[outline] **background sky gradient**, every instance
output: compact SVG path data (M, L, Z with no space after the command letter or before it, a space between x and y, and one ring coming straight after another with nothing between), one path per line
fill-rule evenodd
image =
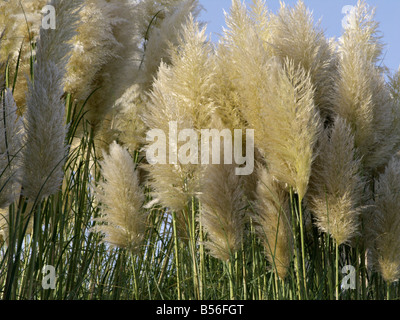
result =
M375 19L380 23L380 31L382 32L383 40L386 44L383 62L392 72L399 69L400 61L400 0L366 0L369 5L376 8L376 15ZM356 5L357 0L304 0L305 5L313 12L315 21L322 19L321 24L325 31L326 36L338 38L342 33L342 21L345 16L342 12L342 8L347 5ZM201 20L207 23L207 31L213 41L217 41L222 31L222 27L225 26L224 10L228 12L231 5L231 0L199 0L204 9L200 17ZM279 0L267 0L266 2L268 7L272 12L276 13L280 7ZM297 0L284 0L287 5L294 6L297 2ZM246 4L251 4L252 0L246 0Z

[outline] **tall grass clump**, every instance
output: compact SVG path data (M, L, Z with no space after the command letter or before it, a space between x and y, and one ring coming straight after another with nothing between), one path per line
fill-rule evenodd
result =
M93 0L51 0L56 10L56 30L41 28L40 17L45 1L0 1L0 295L2 299L54 300L58 299L125 300L229 299L246 300L354 299L375 300L400 298L399 174L400 124L400 72L389 73L382 58L384 46L373 11L364 1L357 2L340 39L329 39L302 0L292 7L284 5L274 14L263 0L253 0L250 6L235 0L226 16L226 27L215 44L207 37L205 26L198 18L201 7L196 0L141 1ZM239 162L254 144L254 170L247 175L238 175ZM355 269L350 290L342 283L344 270ZM220 134L204 142L203 132L215 128ZM209 143L209 159L202 148L203 142ZM217 141L222 150L212 148Z

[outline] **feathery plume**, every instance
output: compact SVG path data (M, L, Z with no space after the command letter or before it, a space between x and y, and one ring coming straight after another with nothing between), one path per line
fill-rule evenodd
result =
M225 70L239 91L242 89L238 83L242 77L240 66L244 63L243 59L251 56L254 61L259 67L267 62L273 55L271 48L267 45L270 35L270 29L268 25L268 13L261 8L262 4L258 3L257 7L253 8L254 12L248 12L246 6L238 0L233 0L229 13L225 13L225 18L227 29L224 29L224 36L221 40L221 45L218 49L217 54L227 58L224 65Z
M25 117L25 131L26 133L22 157L23 179L22 183L24 190L24 195L32 200L37 197L44 198L56 192L60 186L63 178L63 166L67 152L66 139L66 129L64 115L64 101L60 99L63 94L62 85L62 79L63 75L57 67L52 61L47 61L35 69L35 84L30 83L27 101L27 109Z
M267 128L269 132L265 139L261 144L263 150L265 150L267 163L270 167L271 172L278 180L291 186L295 189L302 200L306 192L311 172L311 166L315 157L314 150L316 142L321 130L321 120L313 100L313 95L314 91L309 74L306 74L303 69L297 69L292 62L286 61L284 68L277 69L276 78L272 77L268 83L272 90L268 91L266 111L270 113L265 116Z
M1 101L0 112L0 208L6 208L12 203L13 203L18 194L18 190L20 186L20 153L22 146L22 134L23 127L22 120L17 115L17 109L11 90L9 89L4 91Z
M101 205L102 216L95 220L106 224L97 224L93 229L94 232L99 232L105 235L104 241L114 246L129 249L127 250L135 251L139 249L143 239L145 231L146 215L142 208L144 200L144 195L139 185L138 172L135 167L134 161L127 150L119 145L114 141L110 146L110 155L104 154L104 159L101 163L101 171L104 181L100 181L96 189L96 195Z
M122 23L124 19L117 17L113 11L115 9L113 4L104 0L86 0L84 5L80 13L80 19L81 23L77 28L76 33L72 39L73 44L70 58L67 65L67 72L65 82L65 91L72 93L75 99L80 101L85 100L96 87L95 79L96 75L104 65L118 58L116 52L122 49L121 44L117 41L113 32L113 28L117 25Z
M208 241L205 242L205 246L210 252L212 256L223 261L229 260L235 252L239 250L242 243L245 222L243 210L246 204L244 200L244 195L242 187L243 178L235 174L236 164L209 164L204 170L201 182L199 199L201 206L200 222L208 236ZM221 159L224 153L221 151Z
M183 3L182 0L144 0L137 3L137 28L139 37L145 41L149 41L149 35L152 31L151 32L152 28L159 28L161 23L168 17Z
M382 53L382 46L378 32L378 24L373 19L375 10L369 10L364 1L359 1L349 20L349 26L345 31L340 41L339 50L339 72L336 78L332 102L334 106L334 111L348 122L352 128L355 139L355 145L362 159L366 171L371 172L385 165L390 159L399 144L400 135L399 128L400 111L393 103L388 89L385 83L383 70L375 65Z
M198 166L190 163L184 165L178 162L177 164L169 164L143 165L149 174L149 182L153 190L153 197L159 199L163 206L167 207L176 212L180 212L185 209L198 189L198 181L199 177ZM184 112L181 117L181 111L177 107L186 107L183 105L177 105L176 101L171 95L172 91L167 86L172 83L173 76L171 67L161 64L151 95L151 104L147 105L150 107L149 114L144 113L144 119L147 127L161 130L165 133L166 139L166 158L169 159L170 155L170 138L169 121L174 121L178 120L177 126L183 128L193 128L192 119L184 118ZM176 115L173 110L180 112ZM148 150L146 145L144 150Z
M0 64L7 61L9 66L10 79L14 79L16 75L16 68L19 56L20 57L17 80L14 92L14 96L18 109L20 115L25 112L25 103L26 99L25 95L27 88L27 79L26 75L30 74L30 59L34 52L31 47L35 42L38 35L42 17L41 10L46 4L48 0L10 0L10 1L0 1L0 30L4 32L4 39L0 46Z
M235 78L240 96L239 108L247 123L248 127L255 130L255 144L265 158L271 174L279 181L293 188L302 198L306 192L311 169L311 165L314 158L313 150L319 133L321 129L321 120L313 99L314 91L310 75L301 66L297 66L293 61L286 58L283 64L277 59L270 56L270 52L264 48L264 44L245 9L238 1L234 1L232 7L230 15L227 19L227 24L230 29L225 32L226 41L231 48L231 68L235 70Z
M349 54L364 53L366 61L371 61L374 65L379 62L385 45L381 42L382 36L379 32L379 23L374 20L376 10L374 8L370 8L364 0L358 0L357 4L353 10L352 10L348 19L348 25L345 30L343 36L339 39L340 43L339 51Z
M331 235L338 245L349 242L353 237L359 233L359 217L361 206L363 188L364 184L361 178L361 160L356 157L356 153L354 145L354 137L350 127L343 118L336 117L334 121L334 125L332 129L327 129L320 135L318 154L313 166L313 170L310 182L310 189L307 195L307 202L316 219L316 223L321 230Z
M129 0L81 0L84 5L79 13L79 19L81 23L77 28L73 38L66 41L73 47L66 67L67 71L64 81L64 90L72 94L77 101L83 103L94 89L102 86L102 94L95 95L87 104L86 117L95 127L100 124L110 110L113 103L131 83L141 55L139 47L142 39L137 36L137 29L135 17L137 13L137 5ZM41 10L47 2L46 0L11 0L6 5L6 17L0 16L0 26L7 26L7 41L1 49L7 54L1 56L6 58L11 54L11 65L10 69L13 73L19 53L19 49L22 48L22 52L16 89L16 99L22 115L25 111L25 100L24 93L27 87L25 74L29 74L31 53L30 45L38 38L41 19Z
M141 73L142 79L139 81L145 84L145 88L148 89L153 80L161 61L168 64L170 63L170 58L169 49L173 46L179 45L179 37L182 32L182 25L184 25L190 13L195 18L198 16L199 10L198 0L186 0L178 3L176 7L170 8L169 12L159 24L159 26L153 26L149 32L143 59L143 72Z
M375 209L371 216L372 222L371 226L374 240L371 247L374 266L382 275L385 280L392 282L400 279L400 217L399 213L400 207L400 160L396 155L390 161L384 173L382 173L376 181L375 188L375 198L374 205Z
M271 23L271 14L269 11L265 0L253 0L250 6L249 13L249 17L250 17L254 27L260 37L264 43L264 48L272 54L272 48L270 44L273 36L272 32Z
M137 27L139 35L143 37L145 43L140 64L137 66L135 75L134 84L130 86L116 102L113 107L113 124L112 128L118 137L118 140L123 142L129 149L131 153L138 149L145 144L145 130L147 129L141 118L146 105L148 102L148 94L161 62L171 64L169 48L178 44L184 23L191 12L194 17L198 16L198 0L187 0L185 1L174 1L177 3L164 3L151 9L148 5L148 1L144 1L138 4L137 12L144 12L153 16L155 20L149 21L146 20L149 24L144 35L140 23Z
M311 165L314 159L314 147L321 129L321 123L319 114L313 102L313 87L309 76L301 69L297 69L291 61L286 61L285 67L275 63L261 66L262 72L252 73L254 68L261 70L255 64L243 62L243 72L246 68L248 73L254 75L254 79L243 78L243 101L242 108L249 126L255 129L255 142L265 158L271 174L279 181L292 187L302 199L306 192L311 170ZM260 86L255 83L262 80ZM249 81L253 82L244 84Z
M124 91L135 81L140 55L139 47L141 40L137 35L136 25L137 5L129 0L85 0L85 5L80 13L81 24L77 27L77 33L72 40L73 48L67 68L65 91L72 92L72 96L78 104L84 105L83 114L83 119L77 129L76 138L72 145L80 144L80 136L86 133L86 128L92 129L98 158L102 157L101 150L107 149L109 144L116 139L116 132L113 127L113 106L116 100L120 98Z
M212 100L214 101L216 109L215 111L218 116L223 122L224 128L228 128L232 130L237 129L245 129L247 124L239 108L240 99L239 92L235 79L234 71L231 67L231 54L229 45L222 38L215 51L215 74L214 76L215 88L212 93Z
M389 76L389 83L388 83L391 96L394 101L395 104L396 102L399 106L400 104L400 66L398 70L398 71L391 76Z
M225 17L227 29L224 29L224 40L230 48L233 60L234 58L235 62L237 57L240 61L240 50L250 50L250 43L255 40L253 39L254 35L260 40L261 46L270 58L273 55L270 47L268 44L271 38L269 23L269 14L263 1L257 0L253 6L251 11L249 13L246 7L240 0L233 0L229 13L225 13Z
M128 88L118 100L114 104L113 124L111 128L118 137L118 141L121 141L128 149L132 154L141 148L145 143L146 132L147 128L142 119L142 116L145 110L148 100L142 88L139 84L134 84Z
M63 166L67 154L66 137L67 130L64 117L65 111L63 96L63 78L70 48L69 42L73 36L75 27L79 17L79 7L83 1L77 0L54 0L49 3L55 7L57 15L57 28L53 30L41 29L37 47L37 54L34 66L34 82L29 81L29 89L27 95L27 110L24 118L25 132L24 147L22 155L22 162L23 178L22 183L24 195L32 200L37 198L41 199L55 193L61 185L63 177Z
M2 45L0 48L0 56L2 59L6 59L10 56L18 55L18 53L22 43L24 42L25 53L29 54L30 39L34 39L38 35L41 21L41 10L45 5L47 1L45 0L12 0L8 1L4 1L0 3L0 30L4 31L4 37Z
M293 247L293 239L289 206L289 198L288 194L272 176L265 167L260 166L257 171L259 179L256 192L256 198L255 207L256 211L252 216L254 220L256 232L258 236L262 241L269 261L273 269L281 279L285 279L292 259Z
M191 15L183 30L183 34L176 49L171 55L171 66L162 63L159 69L158 76L154 83L153 89L150 95L151 100L143 117L147 128L162 130L166 136L166 143L167 159L169 159L170 153L169 135L171 122L176 122L177 128L200 130L208 127L213 109L212 101L210 97L213 86L212 76L214 67L210 44L206 41L205 29L199 30L199 24L195 23ZM149 180L154 192L154 197L159 199L162 204L174 211L180 212L186 208L188 203L197 192L201 166L192 163L184 164L179 162L175 164L157 164L148 166ZM183 143L177 142L178 151Z
M271 15L270 20L270 28L271 40L268 41L273 49L273 54L279 58L282 63L288 58L294 62L296 66L301 66L304 70L310 74L311 80L315 88L314 100L316 105L319 109L323 118L331 115L332 111L332 107L329 98L331 94L334 79L333 74L337 73L335 56L333 53L333 49L329 42L325 37L319 22L315 24L312 14L306 7L303 1L299 1L294 8L287 7L284 3L281 3L281 7L277 15Z
M126 89L135 81L141 55L140 45L143 40L138 34L136 22L138 13L137 4L129 0L85 0L85 5L80 14L81 23L77 29L77 33L73 40L73 51L67 67L66 91L71 92L76 100L82 103L92 94L85 105L85 119L94 131L96 143L101 142L102 136L110 134L102 131L110 130L113 114L112 109L116 100L120 98ZM82 126L78 130L78 135L82 133ZM108 141L105 145L113 141Z

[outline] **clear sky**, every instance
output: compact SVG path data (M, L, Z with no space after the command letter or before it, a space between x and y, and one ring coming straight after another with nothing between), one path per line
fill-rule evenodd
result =
M376 8L376 15L375 19L380 23L380 31L382 32L383 40L386 44L384 62L392 71L397 70L400 65L400 0L366 0L369 5ZM327 37L340 37L342 30L342 21L345 16L342 12L343 7L356 4L358 0L304 0L305 5L313 12L315 22L321 18L321 24L325 31ZM225 26L224 13L223 9L228 12L231 5L231 0L199 0L204 9L200 17L201 20L207 23L207 33L210 34L213 41L217 40L219 35L222 31L222 27ZM268 8L273 12L277 12L280 6L278 0L266 0ZM286 4L292 6L296 4L298 0L284 0ZM246 0L247 5L251 3L251 0Z

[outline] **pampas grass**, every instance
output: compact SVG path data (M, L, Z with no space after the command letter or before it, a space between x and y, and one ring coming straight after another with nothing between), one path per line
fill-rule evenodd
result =
M164 14L165 18L160 22L154 26L152 25L147 36L146 47L141 68L143 69L141 82L145 85L145 89L148 89L158 68L161 61L168 64L170 61L170 55L168 51L171 45L178 45L179 37L182 31L181 28L190 14L194 17L198 16L199 12L199 5L197 0L188 0L176 4L176 7L169 8L170 13L166 14L162 12L159 14Z
M336 72L336 57L334 53L334 49L330 42L326 39L322 28L319 21L315 23L312 14L306 7L303 1L299 1L293 8L286 6L283 2L277 15L271 15L269 25L271 39L264 39L269 42L274 54L283 62L288 58L293 61L296 66L301 66L309 75L312 83L315 89L314 98L314 102L319 109L323 118L330 117L332 113L332 106L329 98L331 94L333 85L333 76Z
M4 1L0 3L0 30L4 32L4 39L0 47L0 63L8 61L9 66L10 78L13 79L16 77L16 84L14 94L14 99L16 100L19 114L25 113L26 94L25 93L28 85L27 76L31 74L30 69L30 61L31 57L34 52L34 45L35 41L38 36L42 18L41 9L46 5L47 1L43 0L12 0L10 1Z
M114 246L122 248L126 248L131 251L137 251L142 244L146 227L146 215L142 208L144 201L144 195L139 185L138 172L135 167L134 162L127 150L120 146L115 141L110 147L110 155L104 155L104 159L101 165L101 172L105 181L99 183L96 189L96 195L101 205L102 211L101 217L97 219L98 224L94 227L94 231L99 232L105 235L104 241Z
M235 174L236 164L209 164L204 171L199 198L201 205L200 222L209 238L205 245L212 256L224 261L228 261L241 247L243 239L245 217L244 213L245 205L244 196L242 187L243 179Z
M17 198L20 185L21 174L20 165L20 159L22 144L23 125L21 119L17 117L17 109L11 90L7 89L4 93L0 108L1 119L0 124L0 186L1 190L0 195L0 208L6 208Z
M80 13L81 24L77 27L77 31L72 39L73 45L71 55L67 65L67 73L65 90L73 94L76 100L85 100L96 87L96 77L101 71L102 67L111 61L119 58L117 53L122 47L115 37L113 29L120 24L124 23L123 18L119 17L114 13L115 7L112 3L102 0L87 0ZM105 114L98 114L100 110L90 110L94 115L90 119L95 116L101 118Z
M308 183L311 172L311 165L315 156L314 151L314 147L321 129L321 120L312 98L313 92L313 88L308 75L302 69L297 69L291 62L287 61L286 65L282 68L274 66L271 72L275 73L270 83L271 89L267 97L271 104L267 107L270 112L267 122L269 129L269 134L266 136L261 148L265 151L265 157L270 167L271 172L280 182L285 183L294 188L297 192L300 198L303 198L307 190ZM284 88L288 95L279 97L278 92Z
M158 7L152 8L150 1L144 1L138 4L137 11L137 15L142 19L151 15L155 18L150 21L139 21L137 24L137 33L143 37L144 41L144 48L139 48L140 62L136 61L133 84L128 88L124 92L121 96L115 103L113 107L112 124L112 129L119 140L133 152L140 149L145 143L145 131L148 129L142 119L142 116L149 101L148 95L161 63L171 64L170 50L171 46L178 45L184 24L190 13L195 17L198 15L198 2L193 0L187 0L180 3L164 3ZM146 15L141 11L149 11ZM142 25L147 22L149 25ZM146 27L146 32L142 29Z
M320 25L301 0L293 8L282 3L278 13L271 12L263 0L254 0L250 6L235 0L226 16L227 27L216 44L207 39L204 24L197 19L201 7L197 0L54 0L49 3L56 7L56 30L40 30L40 11L43 1L11 0L0 4L0 90L0 293L3 299L169 300L234 299L248 300L305 299L397 299L400 295L400 248L398 209L400 128L399 73L387 76L382 59L383 45L373 13L363 0L358 2L340 39L327 39ZM201 138L203 128L236 133L235 129L254 130L254 157L256 170L248 176L236 176L237 163L204 164L205 154L199 155L201 140L190 136L191 142L198 141L194 151L183 135L175 141L184 128ZM56 273L55 289L45 289L43 269L52 266ZM157 142L159 158L165 146L167 164L156 164L148 152L154 149ZM245 139L240 146L248 161L253 141ZM348 290L342 281L350 278L357 285ZM220 150L220 160L225 159L227 150ZM356 271L345 277L344 270L352 270ZM162 136L154 137L154 128Z
M398 148L399 135L398 128L399 110L392 102L386 86L382 69L376 65L381 55L383 47L378 29L378 23L373 20L374 10L369 9L364 1L359 1L351 17L349 26L345 31L340 40L339 51L339 74L335 82L335 90L333 97L334 111L348 122L352 128L355 138L355 145L362 158L365 169L373 172L388 162L393 154Z
M400 102L400 67L399 70L389 77L389 88L391 95L396 103L399 104Z
M271 173L282 183L292 187L302 199L306 192L313 159L313 151L321 126L320 116L313 99L314 89L310 76L303 68L287 57L282 64L272 57L271 58L269 51L264 48L263 43L246 10L238 1L234 1L230 15L227 19L227 24L230 30L226 31L226 37L231 46L231 68L235 70L240 98L239 108L249 127L255 129L255 143L269 164Z
M258 173L259 181L257 186L256 197L256 212L253 217L256 225L256 230L257 234L262 240L268 259L271 265L271 269L282 279L286 277L292 260L293 250L293 242L292 225L289 207L289 194L283 189L266 168L258 167Z
M320 138L319 144L320 146L318 156L313 167L312 179L310 183L311 189L308 195L309 208L315 216L318 227L332 236L335 240L337 244L347 243L359 234L359 216L361 212L362 197L365 183L361 177L361 159L357 158L356 151L354 145L354 137L349 126L344 119L337 117L332 128L324 131Z
M86 0L80 15L81 23L74 38L72 39L73 49L67 68L66 83L65 90L71 93L78 103L83 104L84 119L79 128L80 136L83 131L82 127L88 123L95 135L98 142L99 150L111 143L114 136L110 135L109 139L105 138L111 129L112 111L115 102L129 86L135 77L140 55L139 47L141 39L137 35L135 20L138 13L135 5L128 0L120 1ZM119 83L119 86L113 86L112 83Z
M396 155L389 163L384 173L380 175L376 182L374 208L371 213L372 215L372 222L371 226L374 237L372 248L373 259L375 266L380 272L385 280L391 282L398 280L400 277L400 244L399 240L400 234L399 203L399 197L400 193L399 184L400 160Z
M57 0L50 3L56 8L58 28L54 31L41 29L37 49L36 61L34 67L35 79L29 82L29 90L27 96L27 109L24 119L25 130L24 147L22 154L22 161L23 179L22 183L24 195L32 200L46 197L54 193L60 188L63 177L63 165L67 156L65 114L65 106L63 98L63 80L70 47L69 42L75 33L74 29L79 17L78 12L81 0L69 1Z
M210 43L206 42L205 29L200 30L198 25L190 16L184 29L179 48L172 52L172 67L163 64L160 66L157 79L154 84L150 97L151 101L144 117L145 123L149 129L161 129L167 134L170 130L169 126L171 121L177 121L178 130L185 129L199 130L207 128L213 108L210 93L213 87L212 77L213 61L210 57L211 51ZM192 163L184 164L179 163L173 164L150 165L149 169L150 183L154 190L154 197L159 199L162 204L174 211L179 212L185 209L193 196L198 192L198 185L202 167ZM169 135L166 135L167 139L166 147L168 160L170 157ZM177 145L179 150L181 142Z

